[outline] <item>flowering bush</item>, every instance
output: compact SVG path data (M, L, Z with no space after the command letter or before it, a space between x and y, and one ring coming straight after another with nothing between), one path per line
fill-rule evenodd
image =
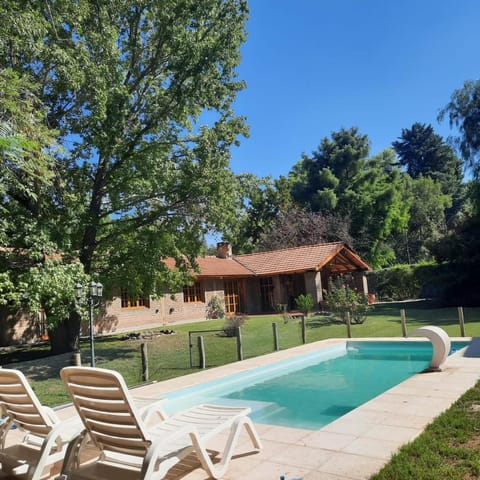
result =
M329 292L325 294L325 299L328 303L328 307L335 317L346 323L349 314L351 323L361 324L365 321L368 312L370 308L368 302L368 296L362 293L360 293L349 287L344 279L340 278L330 284Z
M222 301L218 296L213 296L209 301L207 305L206 312L206 319L213 319L224 318L225 314L224 306Z

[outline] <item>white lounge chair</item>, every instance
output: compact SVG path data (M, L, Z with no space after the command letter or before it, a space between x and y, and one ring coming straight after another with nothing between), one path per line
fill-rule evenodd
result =
M0 426L0 454L1 472L8 475L30 480L36 480L50 475L52 467L63 460L68 444L82 430L82 424L78 417L66 422L60 420L52 409L41 404L22 372L12 369L0 369L0 406L4 416L3 421ZM18 427L24 436L17 442L6 447L7 434L12 433L12 438L18 435L17 430L12 430L12 427Z
M137 409L122 376L114 371L88 367L66 367L60 372L85 427L84 433L70 443L60 478L64 480L160 479L176 464L193 451L197 456L202 466L210 476L217 479L223 476L227 469L241 429L245 428L255 448L261 449L260 440L248 415L250 408L213 405L201 405L167 417L160 409L154 407L160 417L154 425L146 419L151 418L151 411L142 416ZM214 464L207 451L206 442L218 433L226 430L230 431L220 462ZM80 456L87 436L100 453L91 461L82 463Z

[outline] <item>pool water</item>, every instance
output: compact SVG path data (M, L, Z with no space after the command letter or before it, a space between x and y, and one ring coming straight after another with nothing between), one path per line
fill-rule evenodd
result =
M349 342L340 348L326 349L331 354L319 359L307 354L304 360L289 367L289 362L282 362L283 368L265 367L257 377L241 374L230 382L217 382L185 392L187 397L197 398L197 403L206 401L230 404L244 404L252 407L252 419L256 422L291 427L316 430L320 428L428 367L432 356L432 348L430 342ZM465 342L452 343L452 351L465 346ZM182 400L182 393L178 392L177 398Z

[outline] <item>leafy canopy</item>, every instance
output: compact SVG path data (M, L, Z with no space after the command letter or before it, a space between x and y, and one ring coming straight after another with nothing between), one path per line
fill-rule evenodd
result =
M236 69L240 61L240 46L245 39L248 10L245 0L148 0L132 3L124 0L32 2L13 0L0 4L0 144L2 159L2 208L5 213L0 231L1 245L41 251L59 250L79 257L86 274L99 274L99 280L108 286L121 285L128 279L128 290L145 293L161 293L167 284L183 283L184 275L165 272L161 259L172 255L187 272L188 259L193 259L203 247L203 236L210 230L220 231L235 220L235 211L227 206L237 204L237 180L229 167L230 149L247 130L244 119L233 114L232 104L244 84L237 76ZM64 270L77 277L80 273L65 265ZM55 272L44 265L44 273L54 276ZM62 149L50 148L55 138ZM37 295L46 305L50 302L44 295ZM28 269L33 280L37 273Z
M67 194L57 206L63 210L63 227L87 272L114 272L115 281L122 276L137 277L136 284L142 283L139 276L153 285L152 270L144 261L149 256L194 256L202 246L202 236L210 229L219 229L232 218L223 205L227 204L237 182L229 167L229 148L238 141L238 136L247 132L243 119L235 116L231 107L238 91L244 87L235 70L240 60L239 47L245 38L246 4L243 0L186 0L153 0L132 4L123 0L37 2L30 4L16 0L0 6L0 66L30 77L39 87L39 96L48 114L48 123L58 130L64 150L57 158Z
M368 158L369 152L369 137L361 134L356 127L335 132L322 140L318 149L311 156L303 155L303 159L293 167L289 175L292 184L291 191L293 199L311 211L330 215L334 214L340 218L348 219L350 226L349 233L353 240L354 246L367 261L374 266L381 266L394 259L393 250L385 242L393 232L401 231L405 226L408 216L405 206L401 202L399 186L400 174L392 151L387 150L372 158Z

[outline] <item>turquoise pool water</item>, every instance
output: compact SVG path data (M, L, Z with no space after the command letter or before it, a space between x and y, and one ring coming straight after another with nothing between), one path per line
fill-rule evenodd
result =
M353 341L312 354L304 355L295 359L281 362L200 386L182 390L168 396L173 402L166 402L173 406L174 411L196 403L209 402L250 405L252 409L251 417L255 422L307 429L318 429L426 368L432 358L432 348L430 342L356 342ZM468 342L453 342L452 351L465 346Z

